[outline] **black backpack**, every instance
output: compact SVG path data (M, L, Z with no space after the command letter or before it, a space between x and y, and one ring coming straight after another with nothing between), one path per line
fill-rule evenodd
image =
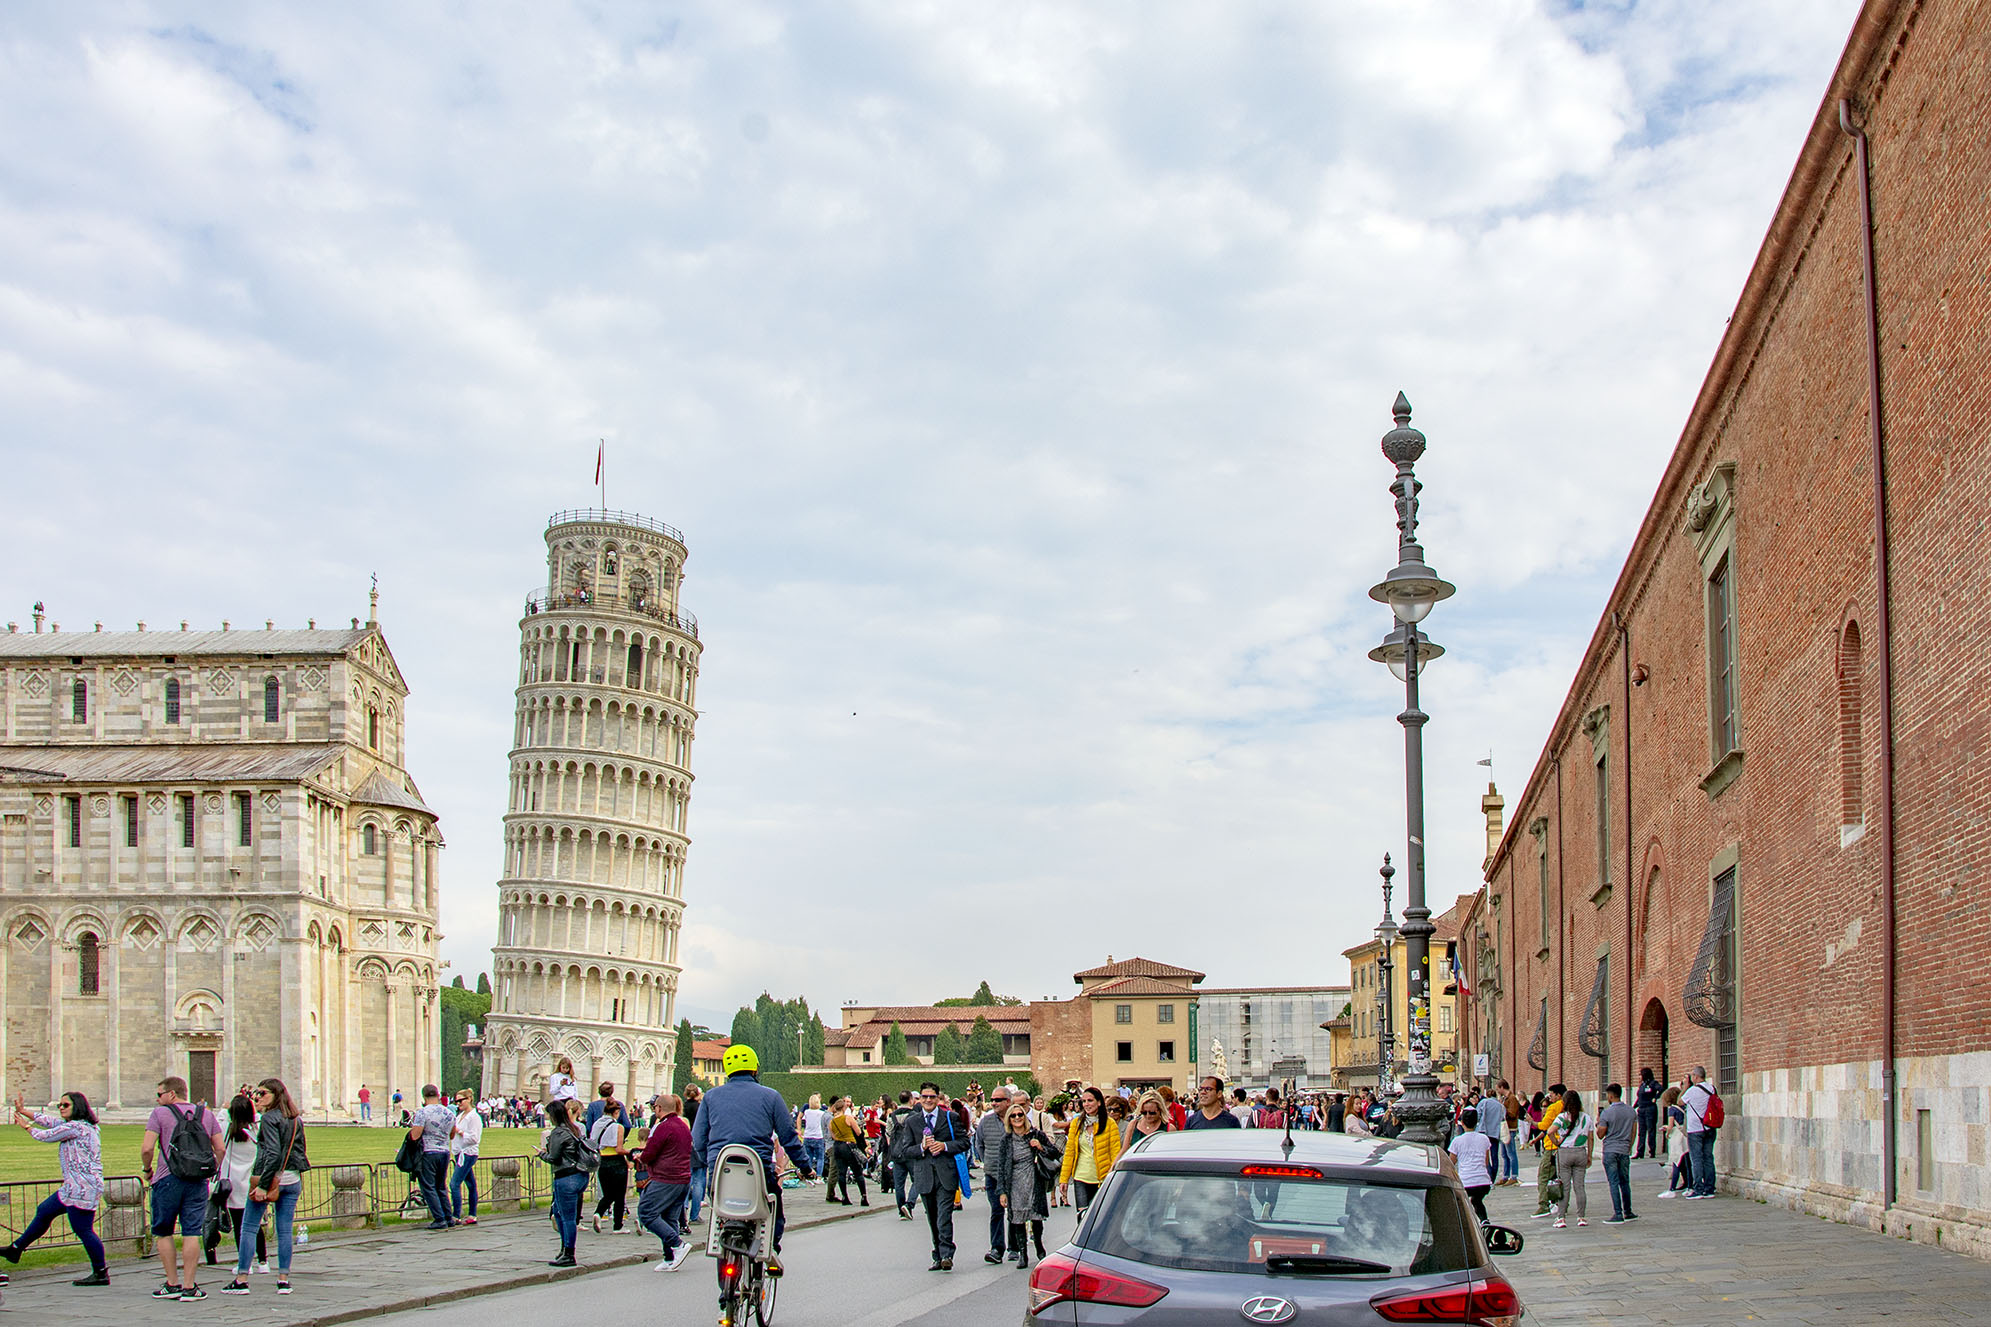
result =
M185 1181L208 1181L217 1175L218 1167L210 1138L200 1126L205 1107L195 1104L191 1115L182 1115L176 1108L168 1106L177 1120L167 1143L165 1162L169 1173Z

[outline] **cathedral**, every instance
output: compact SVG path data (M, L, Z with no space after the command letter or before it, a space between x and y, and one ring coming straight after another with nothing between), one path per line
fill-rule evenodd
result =
M223 1103L240 1082L278 1076L313 1118L355 1119L362 1084L382 1103L395 1087L412 1096L439 1075L437 818L404 768L407 685L374 618L335 629L242 628L72 632L48 625L38 604L30 631L10 622L0 641L0 1096L41 1102L64 1090L80 1090L112 1120L142 1118L163 1076L187 1078L194 1098Z

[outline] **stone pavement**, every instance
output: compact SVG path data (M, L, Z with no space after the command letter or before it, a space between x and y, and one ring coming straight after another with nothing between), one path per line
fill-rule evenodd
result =
M1919 1324L1991 1324L1991 1263L1727 1195L1695 1202L1655 1197L1665 1186L1665 1171L1659 1162L1633 1163L1633 1203L1639 1219L1619 1226L1602 1225L1612 1211L1600 1164L1592 1164L1587 1190L1590 1225L1554 1230L1551 1219L1530 1219L1537 1197L1529 1164L1534 1154L1523 1151L1523 1185L1496 1189L1487 1197L1490 1217L1525 1234L1524 1252L1495 1260L1523 1297L1528 1323L1548 1327L1588 1324L1726 1327L1730 1324L1839 1324L1846 1327L1893 1321Z
M545 1265L558 1249L545 1207L532 1212L487 1216L476 1226L433 1232L415 1226L318 1236L294 1252L292 1296L277 1297L274 1275L250 1276L251 1295L223 1296L219 1288L232 1277L232 1241L224 1241L220 1266L202 1268L199 1279L209 1298L196 1304L152 1300L151 1293L163 1280L157 1259L112 1258L110 1287L82 1289L68 1283L88 1270L86 1263L14 1271L14 1281L1 1292L0 1318L50 1327L125 1327L194 1315L200 1323L237 1327L320 1327L497 1292L538 1286L659 1259L661 1247L655 1237L634 1230L633 1209L626 1235L593 1234L585 1219L577 1245L578 1268L556 1270ZM786 1193L789 1232L891 1209L890 1202L868 1209L826 1205L821 1186ZM693 1230L693 1247L703 1247L703 1221Z

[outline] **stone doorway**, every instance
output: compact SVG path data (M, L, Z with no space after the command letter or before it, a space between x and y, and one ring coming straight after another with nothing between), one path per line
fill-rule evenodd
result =
M194 1050L189 1052L189 1100L207 1104L212 1108L216 1101L216 1067L217 1053L212 1050Z

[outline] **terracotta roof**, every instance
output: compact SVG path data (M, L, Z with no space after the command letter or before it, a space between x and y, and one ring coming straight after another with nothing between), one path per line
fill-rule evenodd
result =
M1195 982L1203 981L1206 974L1152 960L1138 957L1132 959L1113 962L1073 974L1076 983L1091 978L1132 977L1151 977L1185 979Z
M993 1024L1012 1022L1029 1023L1030 1016L1027 1004L1014 1006L977 1006L944 1008L929 1006L879 1006L868 1021L888 1024L894 1021L902 1023L963 1023L971 1025L977 1016L986 1017Z
M825 1028L824 1033L825 1047L841 1047L848 1044L852 1033L858 1029Z
M843 1043L847 1048L866 1049L879 1045L889 1033L889 1028L878 1025L865 1025L850 1030L847 1040Z
M693 1056L695 1060L721 1060L731 1043L729 1038L706 1041L693 1041Z
M1186 989L1181 982L1164 981L1145 976L1128 976L1093 987L1087 993L1088 997L1108 994L1121 995L1159 995L1192 996L1198 993Z

